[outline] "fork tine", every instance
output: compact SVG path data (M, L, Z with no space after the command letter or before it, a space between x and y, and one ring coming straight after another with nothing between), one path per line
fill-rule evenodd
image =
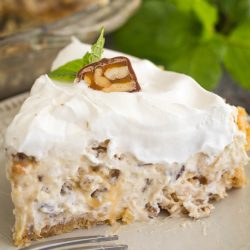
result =
M96 246L86 246L77 248L67 249L70 250L127 250L128 248L128 246L126 245L106 245L100 246L94 245Z
M21 249L22 250L47 250L52 249L56 247L63 247L76 245L88 243L94 243L108 241L118 240L118 236L117 235L107 236L100 235L97 235L93 236L88 236L76 237L61 239L54 240L48 241L44 241L31 246L26 247Z

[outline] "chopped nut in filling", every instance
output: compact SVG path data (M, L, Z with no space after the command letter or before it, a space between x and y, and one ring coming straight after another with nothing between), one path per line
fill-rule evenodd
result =
M105 58L95 63L89 65L80 70L77 76L78 81L83 80L87 83L90 88L97 90L101 90L105 92L135 92L141 90L134 71L130 62L128 58L119 56L121 57L116 57L108 59Z

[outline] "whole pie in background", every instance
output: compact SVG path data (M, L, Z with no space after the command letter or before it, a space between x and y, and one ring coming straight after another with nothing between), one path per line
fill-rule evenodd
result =
M0 36L4 36L12 33L18 31L33 27L50 23L68 15L72 14L78 11L81 11L91 6L96 5L107 5L109 2L109 0L55 0L51 1L29 0L0 0Z

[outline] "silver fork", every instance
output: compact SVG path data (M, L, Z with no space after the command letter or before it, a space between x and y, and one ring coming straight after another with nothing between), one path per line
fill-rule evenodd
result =
M111 241L118 240L118 236L117 235L107 236L100 235L97 235L93 236L88 236L76 237L60 239L48 241L40 242L35 244L31 246L25 247L19 250L44 250L61 249L61 248L69 250L124 250L128 249L128 245L120 245L116 244L108 245L107 244L101 245L96 245L83 246L83 244L96 243Z

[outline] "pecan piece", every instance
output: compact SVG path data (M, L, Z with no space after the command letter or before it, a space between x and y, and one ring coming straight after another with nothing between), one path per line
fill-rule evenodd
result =
M176 176L176 180L178 180L181 176L185 170L185 166L183 164L181 168Z
M160 210L159 206L153 205L149 202L145 205L145 207L148 213L149 218L152 218L157 217L158 213L159 215Z
M30 163L28 162L32 163L37 161L36 160L35 157L31 156L27 156L26 154L20 152L16 154L14 154L12 155L13 159L14 162L19 163Z
M77 81L83 80L87 83L90 88L97 90L101 90L105 92L135 92L141 90L134 71L130 62L128 58L120 56L121 57L116 57L108 59L106 57L98 62L88 65L80 70L77 75Z
M145 192L152 183L153 181L153 179L146 178L145 181L145 185L142 190L142 192Z
M101 187L97 189L92 193L91 192L91 197L98 200L102 200L101 199L104 193L108 192L108 189L105 187Z
M111 184L115 184L120 177L121 173L122 172L118 169L111 169L109 173L109 180Z
M63 195L69 194L73 189L72 183L70 181L66 181L66 183L65 181L61 188L60 194Z
M39 182L42 182L44 178L44 176L42 175L38 175L37 177Z
M55 211L55 207L51 205L46 203L42 203L39 208L38 210L43 213L47 214L54 213Z
M108 144L109 144L109 140L105 140L105 141L100 143L96 146L93 146L91 149L95 151L96 151L96 157L98 158L100 154L103 154L107 152Z

